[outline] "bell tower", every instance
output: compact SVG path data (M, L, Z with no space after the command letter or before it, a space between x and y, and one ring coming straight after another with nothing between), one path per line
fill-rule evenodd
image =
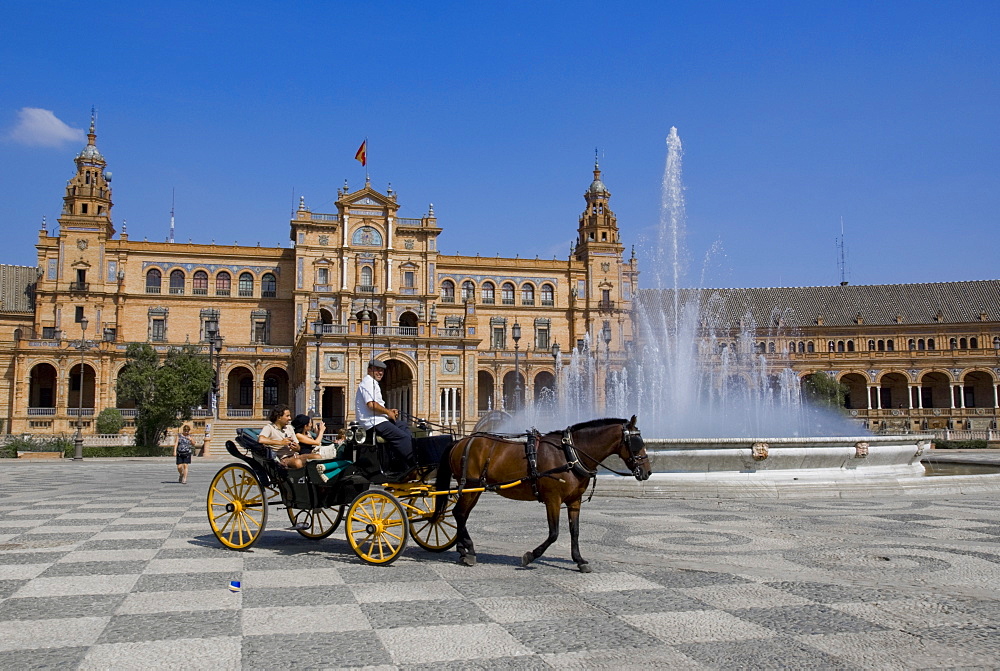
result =
M611 195L601 179L601 171L595 155L594 176L593 181L585 193L586 208L579 218L578 237L574 250L574 255L579 261L589 262L592 256L616 256L620 258L624 248L620 241L616 217L609 207L608 202Z
M63 211L59 221L61 230L72 230L76 232L95 232L103 239L111 238L115 233L111 219L111 173L105 170L106 161L96 146L95 115L93 109L88 136L88 143L75 159L77 168L74 177L67 182Z

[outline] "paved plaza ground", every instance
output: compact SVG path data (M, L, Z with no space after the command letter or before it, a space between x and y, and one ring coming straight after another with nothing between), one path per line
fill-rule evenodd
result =
M210 533L205 514L205 494L212 475L225 461L195 459L189 485L177 484L174 466L165 460L34 463L5 462L0 477L0 662L4 668L188 669L353 667L415 668L996 668L1000 663L1000 494L856 498L647 500L595 497L582 511L582 548L596 572L581 575L569 560L568 532L533 566L522 570L517 559L545 535L543 506L484 496L471 521L481 563L472 569L454 564L456 553L431 554L411 543L401 560L388 567L368 566L354 556L340 530L327 540L307 541L288 529L283 511L273 510L269 529L251 552L224 550ZM229 580L241 580L242 593L228 591Z

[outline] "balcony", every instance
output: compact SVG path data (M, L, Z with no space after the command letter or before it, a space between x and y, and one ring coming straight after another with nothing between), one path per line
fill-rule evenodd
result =
M455 328L447 327L440 329L439 334L444 337L453 337L458 338L463 337L464 333L464 328Z
M375 294L375 285L356 285L355 292L361 294Z
M184 293L184 288L182 287L170 287L168 292L172 295L183 295Z
M95 412L95 408L81 408L73 407L71 408L67 408L67 415L72 417L79 416L86 417L90 417L94 416Z
M403 336L414 337L418 335L419 327L395 326L377 326L372 329L373 335L392 336Z
M322 333L324 335L344 335L348 333L348 326L343 324L323 324Z
M552 299L542 299L541 302L541 306L546 307L553 307L554 305L554 300Z
M192 294L197 295L208 295L208 290L209 289L205 288L196 287L192 289Z
M502 302L501 300L502 305L515 305L515 299L513 298L502 298Z
M252 418L253 409L244 409L226 408L226 416L230 418Z
M216 289L215 295L218 296L225 296L227 297L231 295L231 290L227 288L223 289Z
M485 304L491 305L495 304L495 298L492 296L483 296L481 300L482 303Z
M455 302L455 297L453 296L441 296L440 298L440 302L443 303L450 304L454 304Z
M28 416L38 417L45 416L54 416L56 412L56 408L42 407L28 407Z
M239 297L253 297L253 289L239 289L238 294Z
M161 294L161 287L157 285L147 285L145 288L145 293L150 294Z
M600 300L598 303L598 310L603 311L613 311L615 308L615 301L611 300Z
M89 292L89 282L70 282L70 292Z
M534 306L535 304L535 300L533 299L522 299L522 305L525 306Z

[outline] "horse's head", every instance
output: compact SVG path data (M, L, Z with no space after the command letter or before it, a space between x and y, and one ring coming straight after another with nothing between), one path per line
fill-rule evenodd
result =
M651 473L650 464L640 432L636 425L636 418L634 414L629 421L622 426L623 433L621 447L619 454L637 480L644 481L650 477Z

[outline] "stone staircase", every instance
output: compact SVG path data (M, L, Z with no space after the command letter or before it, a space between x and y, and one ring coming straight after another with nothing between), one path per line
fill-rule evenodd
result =
M206 456L218 456L225 455L225 441L234 440L238 429L247 428L262 428L267 420L251 418L222 418L217 420L212 420L211 437L208 451Z

